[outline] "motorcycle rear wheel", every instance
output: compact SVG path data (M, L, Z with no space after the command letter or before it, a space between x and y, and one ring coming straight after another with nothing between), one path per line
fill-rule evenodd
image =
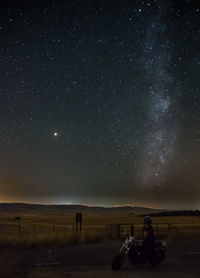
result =
M112 263L112 269L114 270L116 270L120 269L120 268L124 263L126 259L126 254L122 253L121 253L117 255L116 255Z
M155 250L154 258L153 262L155 263L153 264L159 264L164 260L165 256L165 252L161 251L163 250L157 249L159 250Z

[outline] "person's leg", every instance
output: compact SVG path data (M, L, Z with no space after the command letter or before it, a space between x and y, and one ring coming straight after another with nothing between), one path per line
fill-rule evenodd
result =
M153 245L149 245L148 255L148 259L152 266L154 263L154 250Z

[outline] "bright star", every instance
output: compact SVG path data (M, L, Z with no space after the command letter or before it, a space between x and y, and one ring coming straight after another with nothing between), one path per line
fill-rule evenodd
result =
M54 136L58 136L58 133L56 132L54 132Z

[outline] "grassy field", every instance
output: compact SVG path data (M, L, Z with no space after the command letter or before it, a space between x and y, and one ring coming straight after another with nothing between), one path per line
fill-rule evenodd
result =
M75 220L75 213L57 212L48 212L28 211L12 212L0 211L0 244L12 242L11 246L34 246L45 245L54 242L55 245L66 244L70 242L99 242L111 239L115 239L117 236L117 228L116 224L123 224L120 228L120 233L125 235L128 232L130 232L130 224L134 224L135 237L140 237L143 221L143 217L134 215L133 213L125 214L98 214L84 213L83 218L82 233L76 233ZM152 217L154 230L157 236L165 238L167 237L176 238L195 237L200 235L200 216L171 216L167 217ZM116 225L111 227L109 229L107 225ZM170 223L170 232L169 229L169 225Z
M0 222L7 223L15 224L19 222L25 224L50 224L71 225L75 224L75 213L47 212L39 212L35 211L31 212L12 212L0 211ZM93 213L95 214L87 213L83 213L83 224L88 225L98 225L117 224L119 223L124 224L139 223L143 223L143 217L135 215L131 213L127 214L103 214ZM153 217L153 222L158 223L179 223L183 224L192 223L200 223L200 216L165 216L163 217ZM20 220L15 219L19 216Z
M85 244L106 242L106 241L118 239L118 231L112 231L108 229L108 225L114 229L118 228L117 224L123 224L120 229L120 235L124 235L130 231L130 225L133 224L136 238L140 238L143 221L143 217L135 215L131 213L123 214L100 214L83 213L83 221L82 232L76 232L75 225L75 213L53 212L23 211L17 212L0 211L0 251L1 249L0 259L1 277L15 277L15 256L12 254L14 250L20 250L45 247L46 248L66 247L72 244ZM153 226L157 237L168 240L199 239L200 235L200 216L171 216L169 217L153 217ZM35 270L26 277L58 277L53 274L42 271ZM10 262L9 268L7 266L6 261ZM168 230L169 226L170 223L170 231Z

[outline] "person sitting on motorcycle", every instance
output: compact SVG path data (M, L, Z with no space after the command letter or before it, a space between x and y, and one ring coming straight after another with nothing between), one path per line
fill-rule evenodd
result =
M154 247L154 233L152 225L152 221L150 217L149 216L145 216L144 218L143 235L142 247L143 255L149 259L149 261L153 263Z

